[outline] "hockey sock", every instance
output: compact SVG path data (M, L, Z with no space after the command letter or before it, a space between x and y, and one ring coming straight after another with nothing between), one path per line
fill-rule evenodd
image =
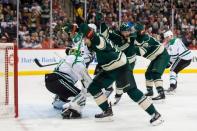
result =
M136 88L138 87L134 88L133 88L127 91L127 93L131 99L135 102L137 102L143 97L143 93L138 89Z
M153 80L146 80L146 87L153 87L154 83Z
M157 90L158 90L158 89L163 87L163 80L159 79L155 79L157 80L154 80L154 83Z
M138 101L139 106L143 109L150 115L151 115L156 112L156 110L152 103L148 98L143 96L139 102Z
M156 111L157 112L153 104L152 104L145 110L149 115L153 115Z
M101 92L99 93L95 95L94 94L94 98L98 106L104 111L106 111L108 109L109 105L107 101L107 99L106 95L105 95Z
M175 85L177 81L177 74L173 71L171 71L170 74L170 84L174 84Z
M144 109L149 115L151 115L156 112L156 110L153 105L149 99L147 99L147 97L143 95L143 94L139 89L135 88L133 89L128 90L127 94L128 94L131 99L139 104L140 108L141 106L143 110Z
M107 98L103 93L101 89L97 83L93 82L89 85L88 90L90 93L94 98L98 106L104 111L108 109L109 105L107 101Z

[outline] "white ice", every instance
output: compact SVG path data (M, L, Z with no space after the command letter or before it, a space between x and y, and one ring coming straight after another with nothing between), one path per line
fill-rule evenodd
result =
M94 113L100 113L101 110L97 107L95 103L91 97L88 98L86 107L83 112L83 118L75 120L66 120L61 118L60 111L53 109L51 104L52 100L52 94L48 92L44 85L44 81L43 76L19 76L19 118L17 119L12 118L6 119L0 119L0 131L197 131L197 74L179 74L178 85L177 91L175 95L167 96L165 103L161 104L155 103L156 108L162 115L165 121L162 125L153 127L149 124L150 116L147 114L135 103L125 94L118 105L113 107L114 117L114 122L95 122L94 117ZM135 76L138 87L145 93L145 86L144 75L140 74ZM166 74L163 76L164 80L164 87L168 88L169 84L168 75Z

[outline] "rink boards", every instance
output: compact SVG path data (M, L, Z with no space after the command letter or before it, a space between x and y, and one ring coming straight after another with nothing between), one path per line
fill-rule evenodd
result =
M38 67L34 62L33 60L36 58L38 58L42 64L49 64L58 62L60 59L66 56L65 54L65 50L63 49L23 49L18 51L18 65L19 75L42 75L47 73L52 72L55 66L41 67L43 68ZM141 57L137 57L137 61L135 66L134 73L139 74L143 73L145 72L148 65L149 65L150 61L145 59ZM181 73L197 73L197 51L195 50L192 51L193 55L193 59L191 65L182 71ZM88 70L91 75L92 73L93 75L95 66L97 63L95 59L91 64ZM169 69L168 69L164 71L166 72L164 73L169 73ZM9 64L12 66L12 63Z

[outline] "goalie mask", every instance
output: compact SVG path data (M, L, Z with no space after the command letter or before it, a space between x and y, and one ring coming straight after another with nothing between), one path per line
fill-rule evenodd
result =
M78 56L76 55L80 56L81 55L81 51L80 50L78 51L77 47L74 47L70 48L72 47L67 47L65 52L67 56L68 55L73 55Z

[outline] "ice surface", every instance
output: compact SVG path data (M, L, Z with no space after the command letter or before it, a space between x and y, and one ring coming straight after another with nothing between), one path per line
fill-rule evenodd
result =
M44 85L44 81L43 76L19 76L19 111L20 115L18 119L11 118L9 119L0 119L0 131L197 131L197 74L180 74L178 81L178 87L177 91L175 95L168 95L166 100L164 104L154 103L159 112L162 114L165 121L162 125L153 127L149 125L150 116L143 111L137 104L130 100L128 96L125 94L118 105L113 107L114 115L114 122L94 122L94 114L101 111L96 105L92 98L88 97L87 101L87 105L84 110L82 119L72 120L63 120L61 117L60 112L52 108L51 104L53 95L47 91ZM145 86L144 75L140 74L135 76L139 88L145 93ZM164 79L164 87L168 89L169 81L169 77L166 73L163 77Z

